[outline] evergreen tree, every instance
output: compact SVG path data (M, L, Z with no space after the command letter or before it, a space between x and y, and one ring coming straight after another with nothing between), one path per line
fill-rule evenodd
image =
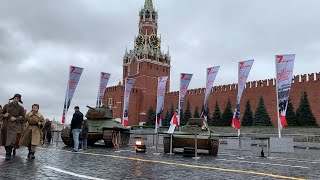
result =
M170 124L171 119L169 113L168 109L167 112L163 121L162 120L163 126L169 126Z
M222 120L222 126L231 126L233 115L231 108L230 98L229 100L228 98L228 100L225 111L223 112L221 120Z
M272 126L272 121L271 123L270 116L268 114L267 110L264 104L264 102L262 96L260 96L260 98L258 106L255 112L255 116L253 121L253 125L256 126Z
M308 99L307 93L308 92L304 91L302 96L301 99L299 106L296 113L298 121L301 126L317 126L315 117L314 116L311 109Z
M211 122L211 124L209 125L217 126L221 125L221 114L219 106L217 100L216 102L215 109L213 115Z
M190 103L188 99L187 104L187 106L185 111L184 114L184 121L187 122L188 122L188 121L192 116L190 108Z
M193 117L195 118L199 118L200 117L198 105L197 107L196 105Z
M243 126L252 126L253 120L253 113L251 109L251 106L249 100L247 100L246 104L246 108L243 116L242 121L241 120Z
M152 106L151 106L148 111L147 115L148 119L146 123L146 125L155 125L156 114Z
M184 114L184 112L182 108L181 107L180 114L180 125L186 125L187 121L185 121Z
M299 124L296 114L294 110L294 108L292 104L290 99L289 99L287 107L286 115L286 119L288 124L288 126L298 126Z

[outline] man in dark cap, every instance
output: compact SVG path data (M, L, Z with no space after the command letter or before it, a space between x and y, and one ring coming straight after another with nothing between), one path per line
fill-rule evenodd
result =
M25 123L25 120L24 115L25 117L24 109L20 104L19 106L19 101L22 105L21 95L19 94L15 94L13 98L10 99L9 98L9 103L5 105L0 113L0 121L4 121L1 129L0 142L0 146L5 146L6 153L6 157L5 160L10 160L13 148L16 142L16 137L18 133L21 133L21 125ZM11 103L10 101L11 99L12 101Z
M80 111L78 106L77 106L74 108L75 112L73 115L73 117L71 123L71 129L73 136L74 144L74 148L72 152L78 152L79 144L79 135L81 128L81 126L83 122L83 115Z

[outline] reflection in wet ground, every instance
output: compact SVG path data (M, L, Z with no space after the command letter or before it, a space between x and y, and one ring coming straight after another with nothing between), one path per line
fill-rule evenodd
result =
M72 148L68 147L64 147L63 143L59 143L59 148L53 145L38 148L35 160L27 160L27 148L21 148L17 151L17 155L10 161L4 161L4 148L0 147L0 179L104 179L212 179L216 178L223 179L267 179L298 178L319 179L320 175L320 155L319 150L309 150L295 149L295 153L287 154L277 154L273 153L271 158L260 158L260 147L253 147L251 151L244 151L242 158L238 157L238 151L231 150L227 150L225 145L220 145L218 157L212 157L207 155L207 151L199 151L199 160L183 157L182 149L177 149L174 155L163 154L162 144L159 148L160 155L155 155L155 148L151 139L147 143L147 153L136 153L132 145L121 148L119 153L116 148L106 148L102 145L97 145L89 148L87 152L71 153Z

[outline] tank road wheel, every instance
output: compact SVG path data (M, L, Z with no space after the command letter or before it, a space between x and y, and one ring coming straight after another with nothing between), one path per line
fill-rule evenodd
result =
M130 139L130 132L126 131L124 131L125 138L124 143L125 141L125 145L126 147L129 143Z
M219 140L212 139L210 140L209 155L216 157L218 154L219 144Z
M67 146L69 146L73 147L73 138L70 136L72 136L71 129L66 129L68 128L64 129L61 131L61 136L63 143Z
M118 143L121 144L121 141L120 143L118 139L119 139L119 132L118 131L114 131L112 135L112 142L114 147L117 147L118 145Z
M105 146L108 147L113 147L113 130L104 130L103 133L103 139L105 143Z
M125 131L121 132L121 138L122 146L127 146L129 142L130 134L128 131Z
M163 139L164 153L170 153L170 137L164 137Z
M121 146L125 146L125 136L124 132L121 132L121 139L120 143L121 141Z

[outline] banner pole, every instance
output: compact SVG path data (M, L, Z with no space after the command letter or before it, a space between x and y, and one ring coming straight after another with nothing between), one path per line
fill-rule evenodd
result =
M276 89L276 97L277 101L275 102L277 102L276 107L277 105L277 112L278 128L278 135L280 139L281 137L281 124L279 116L279 106L278 91L278 83L277 78L278 80L277 75L277 55L275 56L275 60L276 76L276 87L275 85Z
M155 121L155 134L157 134L157 129L158 123L157 122L158 118L157 117L158 117L157 110L158 106L157 108L159 101L158 103L159 89L159 78L157 78L158 83L157 84L157 89L158 87L157 94L157 103L156 101L157 104L155 112L156 117Z
M156 113L155 127L155 134L157 134L157 127L158 129L157 125L158 127L157 119L158 121L157 115Z
M124 90L123 101L121 102L123 102L122 117L121 124L124 125L124 118L125 104L126 89L126 86L128 77L125 78L124 86Z
M178 109L178 126L180 126L180 112L181 110L180 111L181 105L180 97L181 99L180 94L182 92L179 92L179 96Z
M64 108L65 106L64 112L65 112L64 114L65 120L67 115L68 110L67 103L68 105L69 88L70 74L71 74L70 69L71 71L71 65L69 68L68 74L69 72L69 76L67 82L67 86L65 100ZM62 122L62 124L65 124L65 122Z
M97 109L100 105L100 92L101 78L101 72L100 74L100 79L98 91L96 103L96 104Z

